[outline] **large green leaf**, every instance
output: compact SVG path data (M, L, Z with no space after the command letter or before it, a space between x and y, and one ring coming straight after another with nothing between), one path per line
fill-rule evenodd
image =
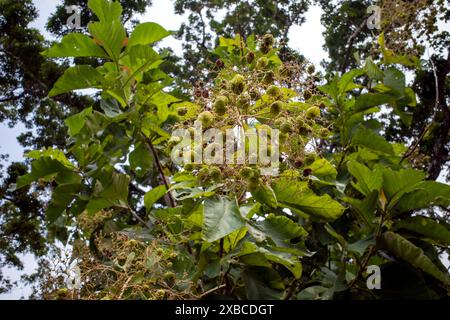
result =
M307 182L300 181L293 179L284 177L274 184L273 189L279 202L286 207L299 210L307 214L325 219L331 221L336 219L342 215L344 208L340 203L334 200L327 194L320 196L315 194L308 186Z
M147 209L147 211L151 210L152 207L154 203L162 197L167 192L167 188L163 185L154 188L145 194L144 199L144 204Z
M216 198L210 198L205 200L204 207L204 214L202 236L205 241L212 242L222 238L236 230L237 230L245 226L245 222L240 213L236 199L231 200L225 197L218 197Z
M260 184L255 188L251 191L252 195L259 203L268 205L269 207L276 208L278 204L277 201L276 197L274 192L270 186L264 184Z
M338 89L341 94L354 89L356 88L360 88L361 86L357 84L356 85L353 81L354 78L363 74L364 74L364 71L359 69L353 69L343 74L338 83Z
M277 216L273 214L269 214L263 221L254 223L253 226L257 228L259 232L268 237L273 241L276 246L280 247L284 247L290 243L290 240L303 237L307 235L307 233L302 226L299 225L287 217L283 216Z
M59 185L53 190L52 195L52 199L46 211L46 218L49 223L53 223L68 207L82 187L80 182L76 183L64 184Z
M390 205L398 212L405 212L413 210L422 209L435 205L446 207L450 207L450 185L445 184L434 181L422 181L412 187L410 187L397 195Z
M450 246L450 232L448 227L438 223L432 219L424 217L419 216L415 216L396 221L393 227L399 230L405 230L410 231L414 233L436 241L439 243Z
M316 160L308 167L312 170L312 174L316 177L320 178L321 180L328 181L334 181L336 180L337 172L335 168L330 162L325 159L321 158Z
M105 51L101 47L96 44L93 39L83 34L79 33L73 33L63 37L61 43L53 45L51 48L45 51L45 55L50 58L71 57L93 57L106 58L108 57Z
M354 145L361 146L365 147L371 150L384 153L393 155L394 151L392 145L384 139L384 138L373 131L360 126L353 135L352 142Z
M424 172L416 170L410 169L395 171L391 169L387 168L383 172L383 188L386 195L388 199L392 199L397 193L403 191L412 186L423 180L426 176Z
M393 67L391 67L384 71L385 75L383 81L384 85L390 88L399 96L403 96L405 93L405 77L403 73L397 69Z
M370 57L369 57L365 60L365 64L364 69L369 77L372 79L378 80L382 80L383 79L384 75L383 71L379 68L377 64L376 65Z
M356 189L366 196L369 196L373 191L377 191L381 188L383 181L382 175L382 171L377 169L371 170L364 165L356 161L351 160L347 164L348 169L350 173L357 179L357 183L354 185Z
M404 260L414 266L431 275L437 279L447 284L449 280L448 275L444 274L440 269L436 267L430 259L424 254L423 250L417 247L412 243L401 236L395 233L388 231L383 234L381 238L382 245L389 251L399 258Z
M361 95L357 97L355 102L354 109L352 109L356 112L360 112L364 111L373 107L380 106L389 102L392 101L392 97L386 94L382 93L367 93Z
M89 214L93 214L103 209L115 206L119 206L123 207L127 206L128 200L128 186L131 178L128 175L116 173L109 170L102 171L100 178L96 182L93 194L86 207Z
M113 61L118 61L121 51L125 44L126 32L123 26L120 21L115 20L109 23L101 22L93 22L89 23L88 28L90 33L97 43L102 46L109 56Z
M19 189L29 184L38 180L39 179L43 179L48 180L54 177L61 172L68 171L68 168L59 161L48 157L42 157L32 162L31 168L31 172L25 175L18 178L16 184L15 189Z
M158 41L166 37L171 34L171 33L158 24L152 22L143 23L138 25L134 30L129 40L128 46L131 47L139 44L142 45L148 45Z
M63 75L58 79L53 88L49 93L50 98L51 97L64 93L80 89L95 88L99 87L103 79L102 75L95 69L93 67L85 65L80 65L67 69Z
M244 242L241 251L238 255L241 262L251 265L258 266L265 266L268 260L282 265L292 272L293 275L297 278L301 277L302 270L302 266L297 256L280 248L263 246L259 246L254 243L250 242ZM266 258L262 260L261 254Z
M99 19L101 21L109 22L120 19L122 12L122 7L119 1L98 0L88 0L88 6L95 14Z
M284 287L283 281L278 273L274 270L270 268L258 267L251 267L244 270L243 275L247 297L248 299L267 300L276 300L281 299L282 295L282 291Z
M84 126L85 124L86 117L91 114L92 114L92 107L90 107L85 109L79 113L72 116L68 118L64 121L67 126L69 130L69 135L73 137L74 136L79 133Z

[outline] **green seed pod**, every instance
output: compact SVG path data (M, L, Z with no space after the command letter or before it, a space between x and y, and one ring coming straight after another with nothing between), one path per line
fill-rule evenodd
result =
M278 128L282 128L280 127L284 124L282 123L285 123L287 120L283 117L276 119L274 123L274 125Z
M221 174L222 176L221 170L217 167L214 166L209 169L209 176L215 181L217 181L221 179Z
M262 41L263 45L268 46L273 46L275 41L273 35L271 34L265 34L262 39Z
M306 165L310 165L315 161L316 155L313 153L307 153L306 155L305 153L304 161Z
M233 79L229 82L230 88L233 92L233 93L237 94L237 95L242 93L244 91L245 87L244 77L241 75L235 75Z
M180 116L185 116L187 114L188 110L186 107L181 107L177 109L177 114Z
M300 116L297 116L295 120L298 127L303 127L305 124L305 120L303 115L298 115Z
M270 107L270 113L273 115L277 115L283 110L284 104L282 101L276 101L272 103Z
M236 101L236 104L238 108L243 109L247 109L250 105L251 100L251 96L247 94L242 94L244 95L240 95Z
M274 82L274 74L273 72L269 72L265 74L262 80L264 84L268 85Z
M263 54L267 54L268 53L272 50L272 46L268 46L264 44L262 44L260 48L260 50Z
M312 95L310 91L308 90L306 90L303 94L304 100L308 100L310 99Z
M306 112L306 118L309 119L314 119L320 116L320 108L316 106L314 106L309 108L308 108Z
M276 98L281 96L282 95L282 91L281 90L278 86L272 85L267 89L266 93L272 97Z
M299 168L303 166L304 164L304 159L300 157L296 158L298 159L295 159L294 163L294 167L297 168Z
M281 125L280 130L283 133L288 133L292 132L292 125L287 121L285 122Z
M254 173L253 169L249 167L245 167L240 170L239 175L243 178L248 180L252 178Z
M229 101L229 99L225 96L218 96L214 102L213 104L213 108L215 112L219 115L224 115L227 109L226 106L228 105Z
M252 52L248 52L246 56L246 60L248 64L254 63L253 62L255 58L255 54Z
M327 128L322 128L320 131L320 137L325 138L327 138L329 136L330 132Z
M203 111L205 112L200 113L198 117L198 120L202 123L203 127L209 127L214 121L214 117L212 113L208 111Z
M251 90L250 93L250 97L251 99L256 101L256 100L260 99L261 96L259 92L255 89L253 90Z
M268 66L269 62L269 61L266 57L262 57L258 59L256 64L256 68L259 70L263 70L264 69Z
M209 169L206 167L204 167L200 169L198 173L198 178L200 178L202 180L207 180L209 177Z
M309 74L313 74L315 72L315 68L314 65L310 64L312 65L310 65L307 67L307 71Z

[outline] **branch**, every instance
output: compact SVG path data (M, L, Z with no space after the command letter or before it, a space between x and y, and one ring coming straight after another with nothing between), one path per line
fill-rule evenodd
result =
M344 74L347 68L351 49L354 41L356 37L362 30L367 23L367 21L369 17L366 17L360 25L353 33L349 38L346 45L347 47L347 49L345 55L344 62L341 68L341 74Z
M447 153L446 146L449 140L450 122L450 110L446 102L446 96L445 87L447 75L450 71L450 48L449 46L447 58L441 70L437 70L432 62L435 77L436 95L436 100L437 102L436 107L442 111L442 121L437 121L437 112L435 112L435 116L433 121L440 122L442 123L437 133L437 138L434 143L431 156L431 162L428 171L428 180L435 180L438 178L443 166L447 159L448 154Z
M170 188L166 178L164 174L163 168L160 161L159 157L150 139L146 138L148 148L149 148L152 153L153 157L154 157L156 166L161 177L161 179L167 190L168 199L169 199L168 203L167 203L169 207L176 207L177 205L175 200L170 190L169 191Z

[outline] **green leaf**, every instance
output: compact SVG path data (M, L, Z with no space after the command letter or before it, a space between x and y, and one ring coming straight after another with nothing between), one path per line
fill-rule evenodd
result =
M391 202L390 207L394 206L395 210L399 212L405 212L413 210L422 209L435 205L446 207L450 207L450 185L445 184L434 181L423 181L403 191Z
M450 232L448 226L443 225L438 223L432 219L424 217L418 216L410 217L400 220L394 223L393 227L397 230L406 230L421 235L425 237L436 241L439 243L449 246L450 244Z
M360 112L365 111L371 108L385 104L386 104L392 101L392 97L386 94L382 93L368 93L360 95L356 99L355 104L353 110L356 112Z
M154 188L145 194L144 199L144 205L147 209L147 211L151 210L152 207L154 203L166 194L167 190L167 189L164 185L160 185L160 186Z
M381 187L383 182L382 171L376 169L372 171L364 165L358 162L352 160L347 163L348 171L359 181L355 185L356 189L366 196L368 196L374 191L378 191Z
M77 183L65 184L59 185L53 190L52 195L52 199L46 211L46 218L49 223L55 222L59 217L68 207L82 187L80 183L82 179L78 179L81 180Z
M384 74L382 70L378 67L378 65L373 62L373 60L369 57L368 57L365 62L365 64L364 68L367 74L371 79L378 80L382 80L384 76Z
M263 221L254 223L253 226L266 236L272 240L276 246L281 247L285 247L290 244L290 240L297 238L305 237L307 233L304 228L285 216L277 216L273 214L269 214Z
M299 210L307 214L325 219L326 220L332 221L340 217L344 211L344 207L338 202L334 200L328 195L318 196L309 188L307 182L300 181L288 178L280 178L273 188L279 203L286 207Z
M437 279L447 284L449 281L448 275L444 274L439 268L435 266L431 260L424 254L423 250L417 247L412 243L401 236L395 233L388 231L383 234L381 238L382 245L389 251L399 258L404 260L414 266L431 275Z
M312 169L312 174L317 177L323 180L328 181L335 181L336 179L337 172L333 165L328 161L325 159L321 158L314 161L308 168Z
M68 118L64 121L67 126L69 130L69 135L72 137L79 133L84 126L85 124L86 117L91 114L92 114L92 107L90 107L85 109L79 113L72 116Z
M129 155L130 169L136 173L138 177L143 177L153 166L154 160L152 155L147 148L144 143L140 143Z
M388 87L392 89L397 95L402 96L405 94L405 77L403 73L397 69L393 67L391 67L384 71L384 75L383 84Z
M353 69L343 74L338 83L338 89L341 94L354 89L356 88L360 88L361 86L357 84L356 85L353 81L354 78L363 74L364 74L364 71L359 69Z
M421 181L425 178L426 174L421 171L410 169L395 171L391 169L387 168L383 170L383 189L388 199L392 199L397 193L405 190L409 187L413 186Z
M265 184L261 184L256 188L251 191L252 196L261 204L265 204L272 208L276 208L278 204L277 201L275 194L271 187Z
M93 194L86 207L88 214L94 214L100 210L114 206L119 206L123 207L127 206L128 192L128 186L131 178L128 175L116 173L109 170L104 170L99 178L96 182Z
M360 126L353 135L352 143L357 146L362 146L374 151L376 151L392 155L394 154L393 146L382 137L373 131Z
M245 289L247 294L247 299L266 300L277 300L281 299L282 295L282 291L284 287L283 281L277 272L271 268L257 267L251 267L246 269L243 273L243 277L245 285Z
M77 167L71 163L67 158L63 151L59 150L60 149L49 148L45 148L42 150L35 150L31 151L26 154L26 157L34 159L38 159L44 157L50 157L50 158L58 161L70 170L71 170Z
M91 57L106 58L108 57L105 51L101 47L96 44L93 39L83 34L79 33L73 33L63 37L61 43L53 45L52 47L44 52L45 56L50 58L73 57Z
M57 174L61 172L68 171L68 168L59 161L48 157L42 157L32 162L31 167L31 172L18 178L16 183L15 190L19 189L39 179L43 179L47 181L53 178Z
M93 22L89 23L88 28L90 33L97 43L102 46L108 55L112 60L118 62L121 51L125 44L126 32L123 26L120 21L115 20L109 23L101 22Z
M99 0L88 0L88 7L93 11L100 21L110 22L116 20L120 20L122 12L122 8L121 4L117 1Z
M131 47L137 45L148 45L158 41L170 35L171 33L158 24L152 22L143 23L138 25L134 30L129 40L128 47Z
M212 199L210 198L205 200L204 207L204 214L202 235L203 239L209 242L213 242L220 239L245 226L245 222L240 213L236 199L230 200L224 197L220 197Z
M53 88L49 93L49 97L51 97L64 93L80 89L95 88L99 87L103 79L102 75L95 69L90 66L84 65L80 65L78 66L72 67L66 70L64 74L58 79Z

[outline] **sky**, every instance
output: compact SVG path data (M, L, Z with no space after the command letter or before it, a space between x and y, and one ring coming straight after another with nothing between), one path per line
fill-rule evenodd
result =
M294 25L291 29L289 34L291 47L298 50L308 59L318 65L322 59L326 58L326 54L322 47L324 43L322 34L324 27L320 24L321 8L314 6L305 14L306 22L300 26ZM142 22L154 22L158 23L168 30L178 30L182 23L186 20L186 16L175 15L173 8L173 2L166 0L153 0L153 5L148 9L146 13L135 17ZM14 127L10 128L5 124L0 123L0 153L10 155L9 161L19 161L23 160L23 149L17 141L16 137L26 129L22 124L18 124ZM59 1L53 0L33 0L34 5L38 9L39 17L30 25L38 29L48 40L53 38L44 28L48 18L55 9ZM2 270L5 276L9 276L12 280L18 280L21 274L33 272L37 265L33 256L29 254L23 257L25 269L21 272L18 272L14 269L5 268ZM0 295L0 300L5 299L19 299L22 297L27 297L31 292L30 288L20 286L6 294ZM162 47L171 47L175 53L180 55L182 52L182 41L169 36L158 45Z

